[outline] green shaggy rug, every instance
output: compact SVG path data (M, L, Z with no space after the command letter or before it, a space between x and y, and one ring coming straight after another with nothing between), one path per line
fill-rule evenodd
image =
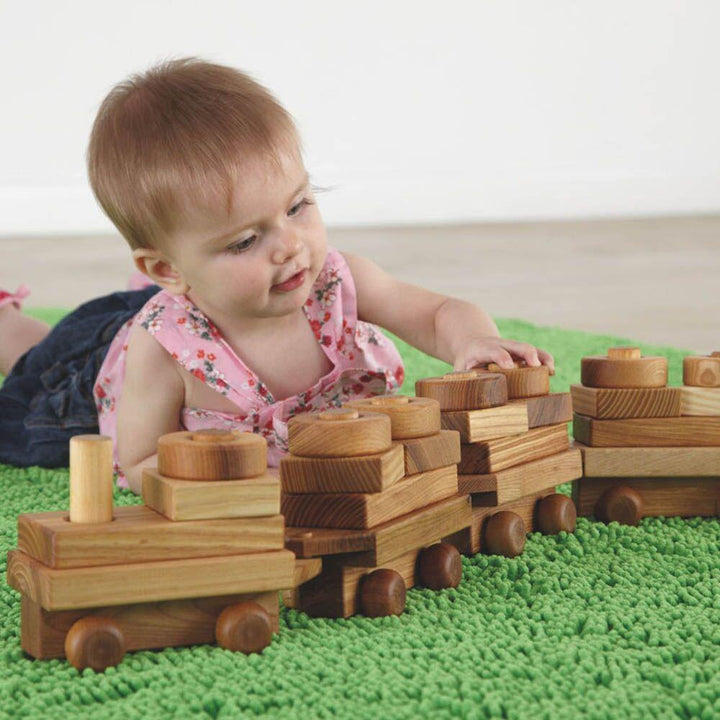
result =
M261 655L245 656L210 646L129 653L121 665L100 675L89 670L79 673L65 661L32 661L19 648L19 595L3 583L0 592L0 717L45 718L278 718L548 718L720 718L720 525L717 520L651 518L634 528L579 519L575 534L530 534L523 555L514 559L481 555L464 559L464 579L459 589L437 592L415 589L408 593L407 610L400 618L321 620L288 609L281 613L281 631ZM5 551L16 546L16 517L23 512L68 508L68 470L21 469L0 465L0 537L3 574ZM499 320L502 335L537 344L555 354L558 369L552 390L564 391L579 378L580 358L629 341L611 337L539 327L521 321ZM413 394L415 379L444 371L449 367L397 341L408 370L402 393ZM671 384L679 384L682 351L644 346L643 350L664 353L671 359ZM136 504L135 496L117 491L117 504ZM63 312L35 313L56 322Z

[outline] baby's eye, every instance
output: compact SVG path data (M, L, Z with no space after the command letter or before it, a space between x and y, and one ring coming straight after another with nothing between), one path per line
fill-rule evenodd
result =
M236 254L243 252L249 249L254 243L256 239L256 235L254 235L238 243L227 248L228 252Z
M300 202L293 206L287 214L291 216L298 214L302 209L305 206L313 204L314 203L306 198L303 198Z

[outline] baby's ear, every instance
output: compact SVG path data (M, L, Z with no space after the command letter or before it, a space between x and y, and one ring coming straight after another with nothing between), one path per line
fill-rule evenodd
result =
M150 248L136 248L132 253L134 262L138 270L147 276L156 284L173 294L185 294L191 288L185 281L182 275L169 260L162 255L158 250Z

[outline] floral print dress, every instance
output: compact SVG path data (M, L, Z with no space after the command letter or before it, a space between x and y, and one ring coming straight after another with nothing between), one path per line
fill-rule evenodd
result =
M295 414L341 406L346 400L396 392L403 383L404 369L401 357L395 345L374 325L358 320L356 291L350 270L343 256L335 248L329 247L325 262L303 307L304 312L318 342L335 367L304 392L277 402L261 379L249 369L225 341L210 319L184 295L172 295L163 289L152 297L137 314L121 327L110 346L95 383L94 392L100 432L113 438L114 454L114 469L118 474L118 486L127 487L127 481L118 463L117 450L117 403L122 391L128 335L134 322L139 322L183 368L237 405L238 413L231 413L186 406L181 409L180 425L189 431L207 428L233 428L260 433L268 442L268 466L277 467L280 459L288 450L287 422Z

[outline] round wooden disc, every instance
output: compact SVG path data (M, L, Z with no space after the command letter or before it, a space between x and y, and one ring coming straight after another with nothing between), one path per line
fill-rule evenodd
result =
M368 413L345 407L332 417L321 417L329 411L318 413L305 413L292 417L288 422L289 452L294 455L309 457L347 457L379 453L390 449L392 440L390 416L380 413Z
M606 523L616 521L621 524L637 525L642 518L643 508L643 502L639 493L628 486L619 485L605 491L596 502L594 513L597 519Z
M485 535L484 551L488 554L503 555L507 557L514 557L522 553L526 539L526 530L524 520L515 513L510 511L499 511L486 520L484 529Z
M405 583L401 575L395 570L382 568L373 571L362 578L360 586L360 608L362 613L369 617L381 617L391 615L400 615L404 611L406 599L406 590Z
M438 400L441 411L453 411L482 409L506 404L508 399L507 380L503 374L480 371L471 371L467 372L450 373L440 377L431 377L416 381L415 388L416 395Z
M532 367L523 365L518 365L511 369L503 369L491 362L486 369L491 373L502 373L507 378L508 394L508 399L516 399L534 397L548 394L550 390L549 376L550 372L547 366Z
M683 361L683 382L685 386L708 387L720 387L720 353L714 353L709 356L686 356Z
M238 479L260 476L267 471L267 441L261 435L237 430L209 430L183 431L163 435L158 441L158 471L160 475L171 478L189 480L208 481Z
M422 550L418 558L418 576L419 584L433 590L439 590L451 587L457 587L462 579L462 563L459 551L451 544L444 542L439 542Z
M668 379L668 362L666 357L652 356L638 358L616 359L603 356L588 356L581 359L581 382L584 386L602 388L629 388L666 387Z
M69 630L64 643L65 654L69 662L79 670L89 667L96 671L102 671L121 662L125 653L125 641L122 633L117 624L111 619L98 616L87 616L76 621Z
M343 406L366 412L374 412L386 414L390 417L392 439L396 440L423 437L436 434L441 431L441 418L439 401L430 398L402 396L394 396L390 395L354 400L346 402Z
M269 614L262 606L255 602L242 602L225 608L217 618L215 628L215 636L218 645L223 648L248 654L260 651L269 645L272 639L272 624Z
M571 532L575 531L577 514L574 502L566 495L559 493L553 493L542 499L538 504L537 511L538 529L545 534L558 534L560 531Z

